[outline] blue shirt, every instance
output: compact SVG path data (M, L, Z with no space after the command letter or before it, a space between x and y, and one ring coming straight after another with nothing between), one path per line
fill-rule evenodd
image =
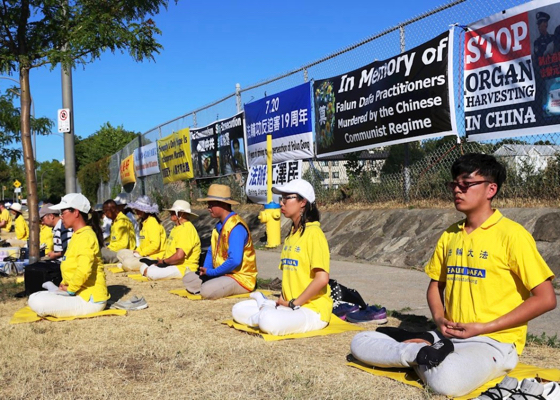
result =
M239 224L233 228L229 236L228 249L228 259L215 269L213 266L213 260L212 253L210 248L206 255L204 266L206 269L206 275L210 277L216 277L224 275L236 269L242 263L243 257L243 251L248 239L248 233L243 225ZM236 213L232 212L226 217L223 223L221 221L216 224L215 228L220 235L222 230L222 229L227 220Z

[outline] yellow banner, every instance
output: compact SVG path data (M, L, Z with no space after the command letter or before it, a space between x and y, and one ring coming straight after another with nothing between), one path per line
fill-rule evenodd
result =
M160 167L164 184L180 180L191 179L194 177L192 163L190 140L190 133L189 128L185 128L157 141L160 160Z
M133 154L122 160L120 168L120 176L121 184L124 185L137 182L136 181L134 170L134 163Z

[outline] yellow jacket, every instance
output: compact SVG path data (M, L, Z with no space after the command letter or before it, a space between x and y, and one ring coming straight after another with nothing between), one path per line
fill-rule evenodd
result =
M0 221L7 221L6 227L2 228L3 231L10 232L12 227L13 223L10 211L8 209L4 208L0 214Z
M197 271L201 250L201 242L197 231L193 224L189 221L185 221L184 223L173 228L170 233L165 245L164 258L168 258L176 253L176 248L181 248L185 254L184 260L179 264L174 264L184 276L188 267L192 271Z
M41 225L40 228L40 243L41 247L44 243L46 246L45 251L45 255L46 255L52 251L53 251L54 246L53 241L53 233L52 228L49 227L45 225Z
M154 258L158 258L163 255L166 238L166 233L163 227L153 216L149 216L143 223L140 233L140 243L136 250L138 251L141 256L150 256Z
M96 235L90 226L86 226L73 233L72 239L68 242L68 247L61 264L62 284L67 285L67 291L76 295L88 302L92 296L94 302L103 302L110 298L107 289L104 269L104 265L101 258L101 254Z
M23 216L23 215L20 214L15 220L15 229L16 237L18 240L22 240L24 241L28 240L29 236L29 229L28 225Z
M108 249L116 252L123 249L128 249L133 250L136 246L136 237L133 225L132 224L128 217L121 212L119 212L111 227L111 231L110 242L107 247Z

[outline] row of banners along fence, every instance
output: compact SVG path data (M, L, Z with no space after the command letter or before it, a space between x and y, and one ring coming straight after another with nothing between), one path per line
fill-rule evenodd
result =
M558 129L560 122L560 2L556 0L523 1L505 0L460 0L451 2L310 64L246 88L237 87L234 92L215 102L165 123L140 136L111 157L109 182L102 183L98 191L99 201L113 196L124 188L133 198L146 193L167 204L179 198L193 199L201 196L211 182L227 183L233 188L235 197L261 203L266 201L266 136L271 133L273 140L273 184L281 184L298 177L308 179L315 186L320 202L347 200L374 203L422 201L447 198L444 182L450 180L449 166L461 153L482 152L498 156L508 167L508 181L500 196L513 206L534 205L557 205L560 183L560 147Z

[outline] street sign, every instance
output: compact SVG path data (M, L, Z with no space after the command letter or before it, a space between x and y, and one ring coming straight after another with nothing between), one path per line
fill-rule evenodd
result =
M20 182L16 179L13 184L13 185L15 188L19 188L21 186L21 182Z
M69 133L70 131L70 109L66 108L64 109L59 109L58 112L58 129L59 133Z
M15 189L14 188L14 193L21 193L22 189L19 187Z

